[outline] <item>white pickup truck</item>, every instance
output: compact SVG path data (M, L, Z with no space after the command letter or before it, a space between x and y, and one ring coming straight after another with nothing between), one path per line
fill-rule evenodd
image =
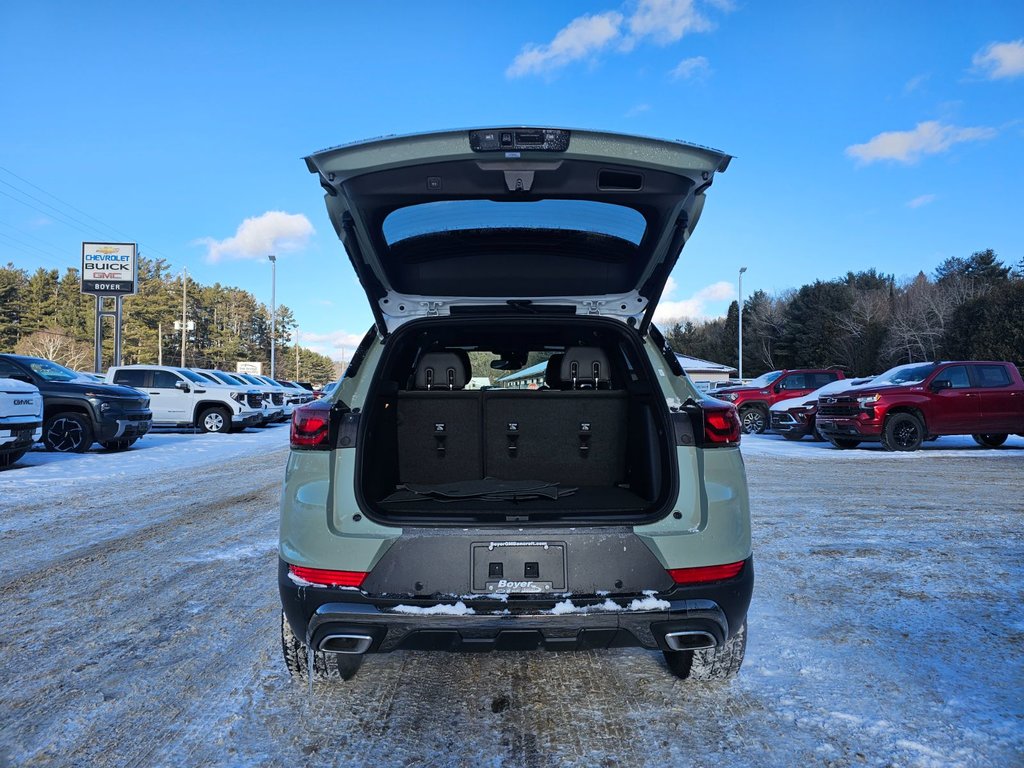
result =
M0 378L0 469L4 469L14 464L42 437L43 397L34 385L14 379Z

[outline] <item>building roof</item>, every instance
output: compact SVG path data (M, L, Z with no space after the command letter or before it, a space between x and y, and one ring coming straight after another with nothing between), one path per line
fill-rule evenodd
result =
M547 360L512 374L497 379L497 383L506 382L543 375L547 366Z

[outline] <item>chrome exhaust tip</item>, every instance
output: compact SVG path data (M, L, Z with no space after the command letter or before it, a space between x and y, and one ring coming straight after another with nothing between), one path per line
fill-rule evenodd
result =
M357 634L330 634L321 639L317 650L329 653L354 654L364 654L372 644L373 640L372 636Z
M708 632L699 630L673 632L665 635L665 644L673 651L685 651L702 650L715 648L718 644L714 636Z

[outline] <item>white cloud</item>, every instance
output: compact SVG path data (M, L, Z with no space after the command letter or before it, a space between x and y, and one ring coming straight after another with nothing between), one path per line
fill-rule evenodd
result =
M903 94L908 95L916 91L929 79L930 75L928 74L921 74L912 78L905 83L903 89Z
M366 333L352 333L342 330L333 331L326 333L315 333L305 332L300 329L297 334L299 344L317 353L326 355L335 360L350 360L356 348Z
M701 80L706 79L711 72L711 68L708 59L702 55L684 59L675 67L669 72L671 79L682 80Z
M620 30L624 17L618 12L610 11L604 13L577 17L557 33L552 42L546 45L527 44L506 70L506 77L513 78L534 74L540 74L560 68L572 62L592 56L620 36Z
M651 110L651 105L646 103L638 104L629 109L623 116L627 118L632 118Z
M684 318L693 319L707 319L709 315L707 305L711 302L730 300L736 298L736 287L728 281L719 281L701 289L686 299L671 300L678 287L676 281L670 277L666 283L662 301L657 306L654 317L657 322L662 322Z
M665 45L677 41L689 32L704 32L713 29L714 25L708 18L698 11L696 0L640 0L638 7L629 20L629 27L632 41L651 36L656 44Z
M291 214L281 211L269 211L261 215L245 219L238 227L234 236L219 240L209 237L201 238L194 242L207 246L207 261L215 263L224 258L241 259L264 259L267 255L296 250L303 247L315 231L307 217L302 214Z
M1010 78L1024 75L1024 38L1013 41L998 43L992 43L974 55L972 62L974 71L991 79Z
M618 10L577 16L558 32L550 43L541 45L530 43L524 47L505 71L508 78L548 74L573 62L585 59L593 59L617 42L617 49L622 52L632 51L639 42L650 40L655 44L664 46L677 41L689 33L710 31L715 25L698 7L699 3L709 5L721 12L729 12L734 9L730 0L640 0L628 17ZM625 8L633 7L630 2Z
M910 208L918 208L929 204L937 199L937 194L927 194L921 195L910 200L905 205Z
M883 160L891 160L907 164L913 164L923 155L945 152L955 144L965 142L992 139L998 131L988 127L973 127L963 128L943 124L938 121L926 121L918 124L913 130L885 132L877 135L864 144L852 145L846 148L846 154L865 164Z

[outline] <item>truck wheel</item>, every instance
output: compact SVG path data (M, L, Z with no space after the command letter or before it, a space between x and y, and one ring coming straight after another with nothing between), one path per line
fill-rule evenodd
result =
M0 470L9 468L11 466L21 459L28 451L26 449L2 454L0 454Z
M740 409L739 414L743 432L749 434L760 434L764 432L767 425L767 415L764 409L758 406L750 406Z
M792 441L800 441L804 435L800 433L790 432L783 432L782 434L785 439Z
M89 450L94 441L93 431L91 425L86 417L76 412L64 412L53 415L45 422L43 432L43 441L48 451L83 453Z
M123 439L101 442L100 445L105 449L113 452L126 450L137 441L138 438L123 438Z
M316 651L313 655L314 667L314 681L325 681L331 679L349 680L359 671L363 656L351 654L335 654ZM282 649L285 665L294 680L304 683L308 680L308 649L293 632L283 612L281 616L281 635Z
M860 440L845 438L829 438L829 442L835 447L841 449L849 449L856 448L861 442Z
M886 420L881 439L883 448L890 451L914 451L918 449L926 437L924 426L919 418L909 413L897 413Z
M719 648L693 651L664 651L667 666L673 675L685 680L721 681L733 678L738 674L744 659L746 640L746 619L732 638Z
M982 433L984 434L973 434L972 437L977 444L983 447L992 448L997 448L1004 444L1008 437L1008 434Z
M198 421L198 425L203 432L226 433L230 431L231 425L231 418L225 408L215 406L204 409L200 414Z

